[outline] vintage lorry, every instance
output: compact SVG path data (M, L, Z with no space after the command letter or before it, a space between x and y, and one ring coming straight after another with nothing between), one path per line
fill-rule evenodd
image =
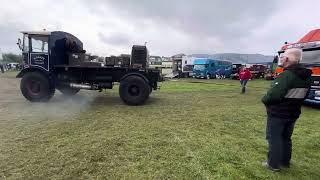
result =
M20 88L23 95L26 99L32 102L40 102L47 101L53 97L56 89L67 95L75 95L80 89L95 90L112 89L115 82L119 82L119 94L124 103L131 105L141 105L148 99L151 92L158 89L158 82L162 80L159 70L148 68L148 51L146 46L141 46L133 45L129 65L127 66L104 66L100 63L87 61L85 57L86 52L83 48L83 43L76 37L70 33L59 31L47 32L49 31L22 31L23 39L18 39L18 47L22 50L23 62L23 68L16 78L21 78Z

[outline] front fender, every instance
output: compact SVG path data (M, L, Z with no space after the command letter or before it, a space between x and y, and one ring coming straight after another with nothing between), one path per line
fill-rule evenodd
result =
M46 75L48 75L50 74L46 71L42 69L34 67L30 68L25 68L20 71L17 75L16 78L22 78L26 73L31 72L39 72Z

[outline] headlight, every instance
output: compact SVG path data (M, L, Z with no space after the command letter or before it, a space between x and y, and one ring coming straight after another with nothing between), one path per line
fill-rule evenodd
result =
M320 98L320 91L315 91L315 96L319 96Z

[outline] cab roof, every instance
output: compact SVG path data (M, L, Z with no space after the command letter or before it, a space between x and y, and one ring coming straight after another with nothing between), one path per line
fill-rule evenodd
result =
M20 32L24 34L35 35L51 35L51 32L49 31L22 31Z

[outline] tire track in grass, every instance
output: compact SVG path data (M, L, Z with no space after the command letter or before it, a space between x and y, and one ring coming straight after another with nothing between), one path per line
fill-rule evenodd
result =
M187 157L191 157L191 163L190 163L192 168L201 175L202 175L202 177L208 180L214 179L211 173L202 165L198 159L197 155L192 151L176 133L173 133L174 138L174 142L178 143L183 149L186 153Z

